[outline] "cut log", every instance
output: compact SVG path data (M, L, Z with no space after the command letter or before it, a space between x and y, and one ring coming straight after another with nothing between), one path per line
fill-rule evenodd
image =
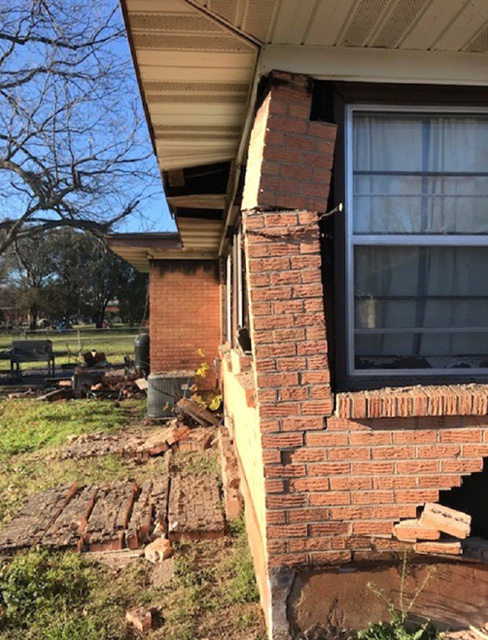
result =
M196 422L201 426L210 426L208 425L217 426L219 423L219 418L193 400L186 398L181 398L176 405L176 412L184 416L187 416Z

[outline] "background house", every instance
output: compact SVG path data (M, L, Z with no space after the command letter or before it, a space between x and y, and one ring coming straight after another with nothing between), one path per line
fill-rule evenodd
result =
M473 532L487 536L486 519L472 495L487 495L484 459L488 454L488 260L486 251L488 178L488 5L483 0L300 0L125 0L123 4L134 60L167 195L179 229L179 239L152 235L112 238L112 247L122 256L150 272L152 371L197 365L199 347L212 358L220 349L227 421L233 433L241 466L248 530L271 638L289 638L290 631L327 615L337 595L345 623L372 612L363 565L392 563L407 545L394 536L394 525L416 515L425 502L462 505L473 515ZM446 556L418 609L452 624L482 623L488 588L482 569ZM235 338L240 325L251 331L252 357L241 357ZM359 583L362 606L348 606L347 588ZM392 586L390 568L376 570L377 581ZM342 567L358 567L357 580L345 583ZM469 597L458 597L469 581ZM474 480L455 490L470 473Z

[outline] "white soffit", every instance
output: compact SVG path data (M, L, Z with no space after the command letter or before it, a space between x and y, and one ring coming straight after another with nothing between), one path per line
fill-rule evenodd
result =
M300 72L324 78L411 82L437 82L487 84L488 22L488 0L123 0L137 64L161 169L169 170L235 160L248 108L249 95L260 45L264 45L260 72L265 73L273 68Z
M249 92L257 57L257 46L227 28L183 0L125 0L125 6L135 57L149 115L159 162L163 171L232 160L236 155L244 121Z
M188 252L202 252L213 253L214 257L218 255L220 242L224 224L222 220L216 220L193 218L187 218L178 216L177 220L177 224L183 246L183 251Z
M250 36L265 44L350 47L366 47L411 50L457 52L466 51L488 53L488 0L191 0Z

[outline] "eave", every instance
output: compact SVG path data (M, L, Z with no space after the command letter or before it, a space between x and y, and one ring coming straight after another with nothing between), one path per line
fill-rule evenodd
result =
M167 188L174 174L182 176L181 187L173 192L169 188L169 203L180 229L184 251L203 250L208 254L223 254L238 202L239 171L244 162L247 140L254 109L256 87L260 77L275 68L323 79L368 82L488 85L488 1L478 0L289 0L121 0L133 56L155 149ZM195 190L189 171L228 166L224 182L214 184L211 191ZM197 222L198 216L206 222L202 225Z

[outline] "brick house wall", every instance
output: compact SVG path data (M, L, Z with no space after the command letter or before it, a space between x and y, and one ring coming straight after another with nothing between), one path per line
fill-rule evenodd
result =
M214 386L215 378L214 360L217 356L221 333L220 328L220 290L218 261L206 260L181 260L155 260L151 262L149 279L150 313L150 356L152 373L165 372L176 370L195 370L204 359L212 368L207 379L210 386ZM197 351L202 350L205 355L205 359Z
M253 357L253 370L260 429L264 482L264 498L251 495L252 500L265 505L266 533L264 544L269 579L260 581L261 592L273 599L273 577L286 567L328 567L342 563L387 559L409 546L393 538L393 525L402 519L416 517L418 506L439 500L439 491L461 485L462 476L483 470L483 457L488 455L488 387L481 385L410 388L379 392L333 393L330 380L318 218L327 208L336 132L336 125L310 121L311 97L307 78L275 71L267 95L257 111L250 141L242 210ZM268 611L271 637L279 637L272 614Z

